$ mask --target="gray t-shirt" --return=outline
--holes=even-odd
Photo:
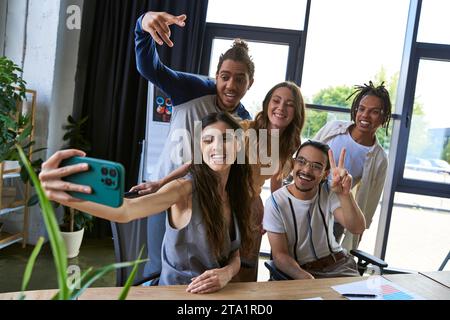
[[[295,229],[297,229],[298,239],[296,250],[299,265],[317,260],[330,254],[326,233],[327,231],[330,241],[330,245],[334,254],[342,250],[341,246],[336,242],[333,232],[334,217],[333,212],[340,206],[340,202],[336,194],[328,190],[327,184],[323,183],[321,188],[320,197],[320,206],[323,212],[325,220],[324,224],[317,200],[318,194],[312,199],[305,201],[294,197],[289,191],[286,186],[273,193],[267,200],[265,206],[263,224],[264,229],[269,232],[278,233],[283,233],[287,235],[289,253],[291,257],[295,259],[294,249],[295,245]],[[293,214],[289,202],[290,198],[294,209],[296,224],[294,222]]]

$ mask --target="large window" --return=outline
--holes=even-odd
[[[405,51],[405,59],[400,77],[399,96],[403,100],[400,125],[394,127],[394,138],[397,143],[392,152],[395,162],[391,163],[391,174],[388,178],[380,216],[383,222],[379,227],[376,249],[378,254],[393,266],[421,271],[437,270],[448,253],[449,247],[450,214],[449,167],[448,141],[450,136],[450,125],[446,95],[450,78],[450,46],[437,43],[424,43],[428,41],[439,41],[447,36],[448,32],[444,21],[440,20],[439,10],[444,10],[443,2],[412,0],[405,48],[411,48],[410,52]],[[439,28],[426,28],[430,18]],[[417,21],[421,27],[418,35],[416,25]]]
[[[219,56],[230,48],[235,38],[241,38],[248,42],[251,55],[255,64],[255,73],[254,84],[241,101],[253,117],[261,110],[263,100],[269,89],[279,82],[290,80],[300,83],[303,62],[304,48],[302,41],[305,35],[303,31],[307,9],[308,0],[296,1],[281,0],[275,6],[269,0],[229,1],[210,0],[208,6],[207,23],[205,41],[202,60],[202,73],[215,78]],[[281,19],[273,19],[273,17],[284,17]]]
[[[320,104],[320,96],[335,94],[339,99],[326,101],[332,105],[342,105],[341,96],[347,94],[354,85],[366,83],[370,80],[378,81],[385,81],[391,91],[392,100],[395,98],[398,76],[400,70],[406,25],[408,13],[409,0],[399,0],[395,1],[385,0],[374,1],[367,0],[325,1],[312,1],[310,15],[303,76],[302,81],[302,92],[309,103]]]
[[[448,184],[450,184],[450,116],[443,116],[449,114],[450,104],[447,98],[450,79],[450,62],[431,60],[421,60],[419,65],[412,118],[405,166],[404,171],[404,178]]]
[[[207,22],[232,24],[237,25],[243,25],[261,27],[286,29],[297,30],[303,30],[307,0],[279,0],[275,2],[272,0],[216,0],[209,0],[208,7]]]
[[[386,261],[392,266],[400,268],[421,271],[436,271],[442,263],[449,251],[450,239],[450,199],[415,195],[417,194],[396,193],[395,196],[393,209],[394,213],[390,223],[390,235],[386,253]]]
[[[417,40],[420,42],[450,44],[450,22],[449,18],[450,8],[450,1],[446,0],[435,0],[429,1],[423,1],[421,11],[419,29]]]

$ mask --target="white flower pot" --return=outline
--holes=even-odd
[[[3,170],[6,171],[15,170],[20,168],[20,166],[19,161],[4,161],[4,166]]]
[[[73,258],[78,256],[84,233],[84,229],[81,229],[81,230],[73,232],[61,232],[64,241],[66,246],[67,254],[68,258]]]

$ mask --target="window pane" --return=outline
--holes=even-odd
[[[302,83],[302,90],[308,102],[313,102],[314,96],[324,89],[343,86],[338,89],[344,92],[352,89],[354,85],[366,83],[370,80],[385,80],[391,95],[391,99],[394,106],[398,77],[401,64],[409,4],[409,0],[401,0],[397,1],[383,0],[378,1],[368,0],[324,1],[312,1]]]
[[[306,120],[305,125],[302,132],[302,136],[303,140],[313,138],[318,131],[329,121],[338,120],[350,121],[351,118],[350,113],[334,112],[318,110],[307,108],[306,113]],[[389,152],[391,135],[392,127],[392,121],[389,126],[388,136],[386,133],[386,129],[380,128],[377,132],[377,138],[380,144],[384,149],[387,154]]]
[[[420,62],[416,87],[414,107],[408,144],[407,156],[405,165],[404,178],[450,184],[450,117],[447,115],[450,108],[450,103],[447,98],[448,88],[448,83],[450,83],[450,62],[422,60]]]
[[[249,52],[253,59],[255,66],[255,80],[253,85],[242,100],[243,104],[253,117],[262,109],[262,103],[267,92],[276,84],[285,80],[289,47],[286,45],[280,45],[267,43],[263,43],[247,41],[249,48]],[[226,39],[214,39],[212,48],[211,61],[209,72],[210,77],[215,77],[220,54],[225,53],[231,46],[234,40]]]
[[[273,1],[269,0],[226,0],[209,0],[207,18],[207,22],[244,25],[285,29],[300,30],[304,30],[304,23],[306,8],[306,0],[278,0],[275,5]]]
[[[336,120],[350,120],[350,113],[334,112],[318,110],[307,108],[306,111],[306,121],[302,133],[302,141],[314,138],[315,134],[328,122]]]
[[[417,40],[420,42],[436,43],[445,44],[450,44],[450,21],[448,18],[450,11],[450,1],[446,0],[434,0],[432,1],[423,1],[422,6]]]
[[[389,238],[385,259],[389,266],[420,271],[437,271],[442,262],[448,253],[450,241],[450,199],[446,199],[413,194],[395,193],[394,204],[390,227]]]

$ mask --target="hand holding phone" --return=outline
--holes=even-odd
[[[87,163],[89,166],[89,170],[64,177],[62,180],[81,185],[91,186],[92,191],[90,194],[75,192],[67,192],[73,196],[73,197],[101,204],[112,207],[119,207],[123,204],[125,171],[122,165],[119,163],[98,159],[86,157],[73,157],[62,161],[60,167],[82,163]]]

